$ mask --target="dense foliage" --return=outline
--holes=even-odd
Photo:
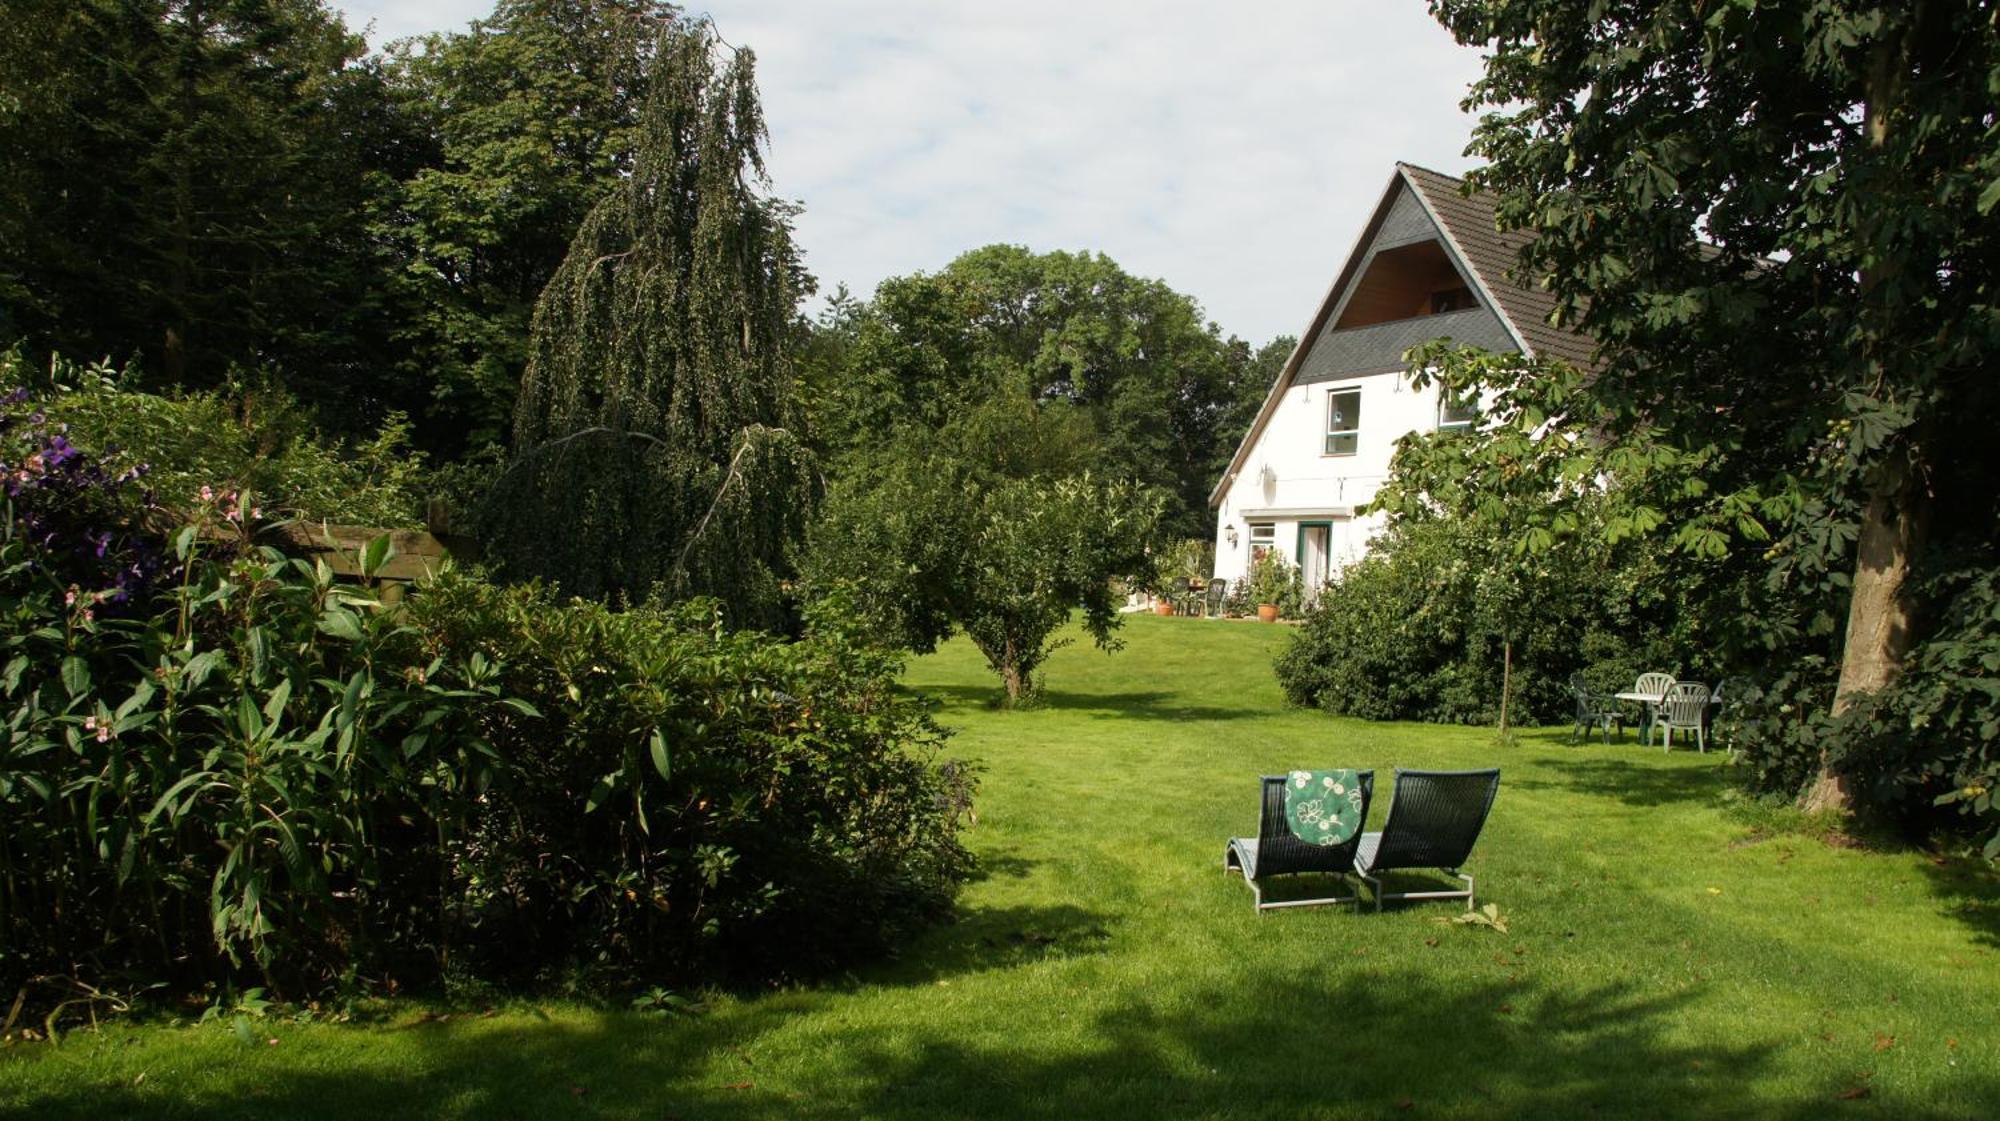
[[[855,472],[836,484],[808,541],[806,578],[810,595],[851,597],[879,642],[926,652],[954,632],[965,632],[1002,680],[1010,704],[1037,691],[1036,671],[1063,642],[1055,634],[1080,607],[1083,626],[1101,648],[1115,649],[1119,619],[1115,583],[1152,579],[1162,497],[1130,482],[1105,481],[1086,473],[1008,477],[941,450],[912,447],[886,454],[867,472]]]
[[[649,87],[656,33],[677,10],[656,0],[502,0],[472,29],[430,35],[373,56],[322,1],[22,0],[0,28],[0,153],[10,172],[0,184],[0,347],[26,341],[37,360],[57,352],[138,364],[148,388],[213,389],[241,371],[258,371],[349,436],[375,427],[392,409],[416,418],[425,449],[451,457],[505,439],[525,358],[529,313],[586,213],[631,166],[636,119]]]
[[[1629,687],[1641,672],[1657,670],[1712,683],[1717,663],[1701,646],[1699,620],[1682,612],[1671,573],[1647,550],[1596,547],[1582,535],[1568,549],[1536,559],[1552,577],[1531,612],[1503,627],[1493,589],[1492,541],[1457,518],[1398,521],[1322,592],[1277,663],[1278,677],[1290,702],[1367,719],[1486,724],[1497,722],[1504,685],[1511,685],[1512,721],[1519,724],[1564,723],[1575,711],[1568,683],[1575,672],[1600,693]]]
[[[279,373],[292,393],[357,423],[410,400],[391,377],[388,277],[370,229],[376,203],[423,158],[421,140],[393,108],[378,66],[364,57],[365,45],[317,0],[218,3],[195,0],[22,0],[0,25],[0,197],[0,346],[25,338],[40,358],[54,352],[140,362],[159,384],[192,388],[216,387],[234,367]]]
[[[633,172],[589,214],[536,308],[528,365],[515,416],[514,459],[493,491],[486,521],[492,549],[513,576],[547,577],[577,595],[641,597],[658,587],[669,595],[715,594],[737,625],[783,626],[789,553],[812,509],[816,481],[812,458],[791,430],[796,416],[787,343],[806,282],[790,237],[791,207],[767,194],[760,147],[765,137],[750,51],[725,49],[707,23],[670,23],[659,33],[655,76],[639,121]]]
[[[1989,369],[2000,340],[2000,141],[1991,110],[2000,79],[2000,31],[1988,4],[1967,0],[1901,5],[1823,0],[1808,4],[1647,2],[1608,7],[1582,0],[1436,0],[1431,7],[1461,40],[1487,48],[1490,62],[1469,103],[1489,109],[1472,147],[1492,162],[1471,178],[1497,195],[1502,223],[1534,232],[1522,268],[1547,281],[1564,315],[1604,344],[1588,394],[1588,429],[1627,456],[1627,469],[1663,459],[1684,467],[1702,495],[1678,511],[1671,539],[1687,556],[1744,556],[1765,581],[1771,613],[1744,610],[1744,584],[1721,581],[1708,610],[1766,626],[1742,645],[1745,668],[1819,669],[1818,681],[1793,680],[1773,695],[1820,705],[1812,721],[1771,720],[1805,734],[1781,737],[1785,751],[1817,751],[1805,797],[1811,807],[1843,807],[1864,789],[1900,788],[1920,773],[1858,746],[1896,735],[1888,725],[1863,733],[1846,718],[1907,710],[1895,696],[1906,668],[1967,664],[1927,643],[1958,649],[1963,620],[1980,612],[1975,575],[2000,562],[1996,475],[1985,422],[2000,405]],[[1975,740],[1952,747],[1967,764],[1985,749]],[[1947,790],[1954,778],[1931,773],[1922,784]],[[1951,766],[1966,790],[1978,771]],[[1764,769],[1789,786],[1794,767]],[[1975,676],[1958,687],[1983,696]]]
[[[1215,526],[1206,498],[1291,346],[1283,339],[1255,353],[1240,340],[1223,337],[1194,300],[1155,280],[1133,277],[1101,254],[1035,253],[1018,246],[992,245],[964,254],[936,273],[891,278],[880,285],[871,302],[840,301],[822,324],[803,372],[817,435],[835,459],[879,447],[885,435],[907,428],[940,432],[990,401],[1021,398],[1068,409],[1094,442],[1090,466],[1109,476],[1134,479],[1169,495],[1164,528],[1173,537],[1208,537]]]
[[[638,121],[649,87],[658,32],[677,10],[657,0],[500,0],[491,14],[463,32],[434,34],[390,47],[385,74],[400,109],[432,144],[431,160],[398,185],[376,225],[403,265],[389,276],[398,316],[399,363],[411,387],[427,386],[425,446],[447,453],[504,442],[511,429],[516,392],[527,360],[528,327],[535,301],[560,265],[583,218],[631,168]]]
[[[851,642],[832,603],[797,643],[720,629],[712,606],[616,612],[447,572],[392,611],[370,593],[258,544],[246,496],[210,493],[164,542],[148,528],[173,515],[140,499],[137,472],[111,475],[17,402],[3,454],[9,501],[0,542],[0,815],[0,986],[41,999],[49,981],[260,982],[288,994],[471,978],[610,986],[808,974],[881,949],[946,906],[968,860],[954,836],[971,788],[963,769],[934,759],[941,735],[916,702],[895,692],[896,661]],[[363,561],[383,562],[386,538]]]
[[[133,388],[130,371],[114,371],[102,365],[81,367],[56,356],[47,371],[29,377],[17,354],[0,355],[0,386],[36,385],[47,419],[80,446],[102,450],[102,459],[114,471],[144,468],[145,486],[165,504],[193,504],[204,487],[252,493],[266,516],[387,527],[421,524],[432,479],[423,455],[411,450],[408,422],[394,413],[374,435],[354,442],[322,433],[309,414],[280,387],[236,385],[206,392],[154,394]]]

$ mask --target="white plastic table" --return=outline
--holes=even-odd
[[[1646,693],[1634,691],[1624,691],[1612,695],[1618,700],[1638,703],[1642,706],[1639,721],[1639,734],[1642,742],[1649,742],[1650,729],[1656,708],[1664,699],[1665,693]]]

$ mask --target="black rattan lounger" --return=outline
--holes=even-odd
[[[1397,770],[1393,802],[1382,832],[1361,834],[1356,859],[1357,873],[1372,886],[1378,912],[1384,898],[1405,899],[1465,898],[1468,910],[1474,907],[1474,878],[1459,871],[1481,831],[1497,793],[1500,772],[1496,769],[1458,772]],[[1465,882],[1465,890],[1383,893],[1380,873],[1402,869],[1441,869]]]
[[[1355,869],[1355,855],[1362,836],[1359,832],[1343,843],[1323,846],[1306,842],[1294,836],[1287,821],[1285,776],[1264,776],[1257,838],[1231,838],[1225,851],[1224,870],[1241,872],[1253,890],[1257,910],[1353,902],[1359,910],[1359,894],[1308,899],[1265,902],[1262,896],[1262,882],[1274,876],[1307,873],[1330,874],[1344,877]],[[1362,771],[1357,775],[1362,799],[1361,813],[1365,819],[1368,800],[1372,797],[1372,771]]]

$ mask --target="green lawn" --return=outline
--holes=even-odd
[[[2000,1114],[2000,906],[1989,871],[1920,854],[1842,850],[1796,835],[1763,836],[1723,800],[1730,783],[1718,757],[1617,746],[1566,747],[1554,731],[1497,749],[1490,731],[1369,724],[1283,710],[1268,664],[1285,631],[1265,625],[1135,617],[1125,652],[1109,657],[1080,643],[1052,660],[1046,707],[1016,714],[988,710],[995,682],[963,642],[911,666],[910,685],[940,699],[958,751],[987,765],[973,843],[984,869],[962,898],[960,921],[914,945],[901,961],[816,988],[717,1001],[708,1015],[678,1021],[571,1006],[528,1006],[438,1019],[406,1006],[371,1024],[259,1023],[254,1046],[225,1026],[118,1025],[0,1054],[0,1114],[64,1117],[882,1118],[1733,1117],[1989,1118]],[[1494,815],[1469,867],[1512,925],[1509,933],[1435,923],[1453,904],[1413,905],[1378,915],[1323,907],[1256,915],[1243,882],[1219,871],[1224,839],[1255,827],[1256,775],[1295,766],[1375,767],[1380,823],[1396,766],[1464,768],[1498,763],[1504,774]]]

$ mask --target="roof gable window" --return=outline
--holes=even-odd
[[[1431,239],[1377,252],[1357,281],[1334,329],[1339,330],[1468,309],[1479,306],[1468,282],[1457,270],[1439,240]]]

